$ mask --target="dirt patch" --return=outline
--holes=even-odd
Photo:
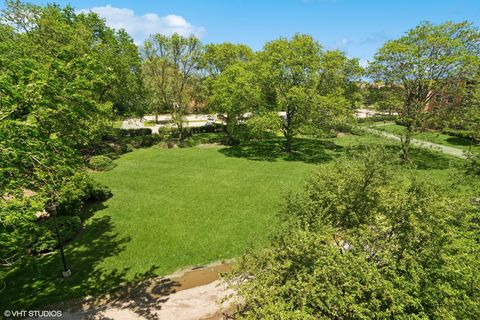
[[[166,277],[159,278],[157,283],[154,281],[147,289],[147,291],[150,295],[159,297],[161,296],[165,296],[165,293],[169,294],[209,284],[219,279],[222,273],[228,272],[232,268],[232,263],[224,263],[222,264],[212,264],[212,265],[196,267],[182,271],[178,274],[176,274]]]

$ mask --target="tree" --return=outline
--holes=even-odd
[[[109,94],[121,72],[128,73],[131,67],[128,63],[114,70],[101,57],[112,44],[129,47],[134,42],[125,37],[120,44],[116,40],[116,33],[110,29],[94,14],[77,15],[72,7],[61,8],[57,5],[37,6],[9,0],[1,18],[0,29],[0,235],[0,259],[2,265],[10,266],[19,259],[35,251],[35,246],[45,249],[46,229],[37,223],[38,215],[42,216],[49,203],[55,206],[64,220],[79,221],[81,206],[92,194],[92,181],[85,171],[82,153],[101,141],[102,136],[108,132],[114,95]],[[122,53],[118,52],[118,59],[122,59]]]
[[[291,39],[283,38],[269,42],[258,55],[256,70],[259,75],[266,106],[278,111],[284,112],[282,127],[282,131],[286,139],[285,148],[286,152],[292,152],[292,139],[300,130],[315,131],[327,128],[340,119],[346,117],[360,97],[357,91],[356,82],[362,70],[358,65],[358,60],[346,58],[343,53],[336,51],[322,52],[320,44],[310,36],[297,34]]]
[[[187,38],[176,34],[169,37],[159,34],[155,34],[145,41],[143,50],[145,56],[144,67],[146,84],[152,95],[152,104],[156,105],[155,109],[157,114],[165,110],[169,111],[173,121],[178,128],[180,141],[183,139],[183,132],[184,116],[190,103],[195,103],[192,99],[194,95],[193,90],[195,82],[199,78],[194,76],[198,73],[200,60],[203,48],[199,40],[194,35]]]
[[[201,63],[202,67],[207,73],[207,74],[215,77],[222,73],[227,68],[233,64],[240,62],[252,61],[254,54],[251,48],[243,44],[234,44],[226,42],[225,43],[215,44],[209,44],[205,46],[205,51],[202,57]]]
[[[359,64],[359,60],[355,58],[351,59],[347,58],[344,52],[337,50],[331,50],[323,53],[321,57],[320,70],[320,77],[318,85],[318,91],[322,96],[343,97],[348,101],[348,108],[353,109],[361,103],[362,96],[360,91],[359,82],[364,72],[363,68]]]
[[[251,62],[254,57],[254,53],[248,46],[241,44],[235,44],[227,42],[216,44],[207,44],[202,56],[200,65],[203,77],[200,82],[197,99],[203,103],[207,112],[218,112],[219,106],[213,104],[211,97],[214,93],[213,84],[218,76],[230,66],[239,63],[244,63]]]
[[[382,83],[374,83],[370,84],[365,84],[364,93],[364,105],[371,106],[377,110],[383,112],[387,112],[390,116],[394,113],[398,113],[401,109],[403,105],[403,98],[402,87],[389,85],[386,85]]]
[[[474,319],[480,317],[480,275],[478,230],[480,226],[476,217],[480,209],[461,199],[451,199],[440,193],[436,187],[422,180],[396,175],[381,155],[386,151],[380,148],[379,152],[368,153],[358,161],[338,162],[335,166],[322,168],[308,181],[303,192],[288,197],[283,211],[281,228],[272,236],[270,245],[265,248],[253,250],[245,255],[229,278],[230,284],[241,297],[240,318],[260,319],[273,317],[287,319],[377,319],[396,318],[435,319],[445,318]]]
[[[480,50],[479,31],[471,24],[466,22],[460,23],[449,22],[437,25],[426,22],[409,31],[399,39],[389,41],[376,53],[374,62],[369,66],[369,74],[375,79],[390,85],[403,87],[403,108],[400,113],[400,118],[407,128],[401,140],[402,146],[402,161],[409,161],[409,148],[412,135],[415,129],[421,126],[422,118],[426,113],[426,104],[450,82],[456,82],[470,76],[473,61],[478,60]]]
[[[95,59],[112,75],[109,81],[97,87],[98,93],[99,101],[103,102],[110,101],[114,112],[119,115],[142,115],[145,111],[145,92],[143,85],[141,70],[141,57],[137,46],[133,41],[129,34],[122,30],[114,30],[105,26],[105,21],[96,14],[90,13],[82,13],[75,17],[80,23],[86,25],[90,31],[88,41],[93,43],[93,49],[91,54],[95,55]]]
[[[245,63],[237,63],[229,66],[225,69],[213,80],[211,96],[209,98],[209,105],[217,112],[224,115],[223,118],[226,123],[226,130],[228,137],[229,144],[235,144],[239,142],[241,138],[240,126],[238,125],[245,121],[245,114],[253,110],[257,109],[260,104],[261,95],[252,66]]]
[[[297,34],[291,39],[282,38],[270,42],[265,45],[263,51],[259,53],[259,70],[263,79],[264,85],[271,87],[275,96],[275,106],[277,110],[285,112],[284,120],[282,126],[282,131],[286,139],[285,148],[287,152],[292,152],[292,140],[298,129],[305,121],[309,119],[314,105],[313,101],[317,95],[316,88],[320,64],[321,46],[311,36]]]

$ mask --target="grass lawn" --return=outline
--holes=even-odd
[[[458,137],[452,136],[438,132],[420,132],[413,135],[415,139],[427,141],[447,146],[456,148],[467,151],[470,149],[470,141],[466,139]],[[374,129],[385,131],[399,135],[405,133],[405,127],[395,124],[390,124],[382,126],[375,126]],[[470,150],[476,153],[480,153],[480,145],[473,145]]]
[[[278,225],[276,215],[287,192],[298,190],[316,165],[330,165],[351,146],[382,143],[380,138],[368,135],[360,136],[346,136],[339,138],[322,140],[296,139],[294,145],[297,152],[294,156],[286,156],[281,150],[282,139],[254,143],[233,147],[196,147],[181,149],[162,149],[158,147],[137,150],[116,160],[117,167],[111,171],[93,174],[96,179],[112,188],[114,196],[104,203],[89,206],[86,215],[85,230],[73,241],[66,246],[66,257],[73,276],[68,279],[59,278],[61,263],[58,253],[29,258],[6,275],[7,288],[0,294],[0,305],[12,309],[28,309],[87,295],[97,295],[108,291],[127,281],[135,282],[157,275],[165,275],[181,268],[239,256],[250,246],[260,246],[266,242],[270,232]],[[414,174],[428,177],[440,184],[447,185],[451,174],[462,161],[430,150],[412,149],[412,157],[417,165]],[[388,140],[388,146],[395,155],[399,147]]]
[[[112,122],[112,127],[114,128],[118,128],[116,129],[120,128],[123,122],[123,120],[116,120]]]

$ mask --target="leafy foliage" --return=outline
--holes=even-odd
[[[78,216],[85,201],[89,198],[90,178],[86,175],[82,154],[97,146],[109,131],[113,111],[122,104],[125,112],[140,104],[140,80],[139,55],[132,39],[123,31],[118,32],[105,26],[105,22],[94,13],[78,14],[69,6],[62,8],[56,5],[38,6],[15,1],[8,1],[1,17],[0,30],[0,195],[0,246],[9,248],[1,252],[0,259],[7,267],[31,251],[32,237],[37,229],[36,214],[56,208],[51,214]],[[49,244],[36,243],[35,247],[52,248]],[[46,235],[39,240],[50,237]]]
[[[88,164],[89,168],[98,171],[105,171],[113,169],[115,165],[112,160],[112,159],[107,156],[103,155],[98,155],[100,156],[95,156],[91,157]]]
[[[196,83],[198,78],[196,74],[200,64],[201,55],[203,48],[201,43],[196,37],[192,36],[187,38],[175,33],[171,36],[167,36],[159,34],[152,35],[144,43],[143,50],[145,58],[144,67],[145,83],[151,95],[151,103],[157,115],[163,111],[167,111],[171,114],[172,120],[178,128],[180,135],[180,140],[183,139],[184,116],[187,112],[189,105],[196,102],[193,100]]]
[[[427,182],[416,179],[406,179],[395,175],[388,166],[380,165],[382,159],[369,153],[364,161],[342,162],[328,168],[323,167],[306,185],[304,192],[288,197],[282,215],[284,222],[282,229],[274,236],[269,247],[251,252],[243,257],[237,270],[230,277],[231,284],[237,289],[245,304],[239,314],[241,318],[254,319],[275,317],[294,319],[367,319],[402,318],[434,319],[441,318],[478,318],[480,314],[479,294],[480,290],[478,223],[479,208],[462,201],[450,199],[440,194]]]
[[[258,110],[261,103],[261,93],[252,66],[245,63],[237,63],[229,66],[213,80],[211,97],[209,99],[209,104],[219,113],[223,115],[222,117],[226,124],[226,131],[231,145],[239,142],[244,134],[241,129],[241,124],[245,122],[245,115],[252,110]]]
[[[420,126],[426,115],[428,115],[426,105],[432,98],[449,84],[464,80],[473,76],[479,60],[480,44],[480,32],[471,24],[466,22],[458,23],[447,22],[439,25],[434,25],[430,23],[424,23],[408,31],[405,35],[398,39],[386,42],[375,56],[375,60],[369,68],[370,75],[375,79],[383,81],[384,83],[402,87],[404,106],[399,115],[407,128],[406,133],[402,139],[403,160],[408,162],[408,151],[413,131]]]

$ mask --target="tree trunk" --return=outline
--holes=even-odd
[[[177,127],[179,131],[179,142],[183,142],[184,137],[183,134],[183,125],[184,124],[181,123],[177,124]]]
[[[240,141],[236,135],[235,136],[236,132],[237,123],[236,119],[232,116],[227,114],[225,121],[227,121],[226,122],[227,144],[232,145],[236,145],[240,143]]]
[[[285,149],[287,153],[292,153],[292,141],[293,137],[291,133],[289,131],[289,133],[285,135],[286,139],[285,145]]]
[[[288,108],[287,107],[286,116],[286,120],[283,126],[283,132],[286,139],[285,146],[285,151],[288,153],[292,153],[293,150],[292,147],[293,134],[292,129],[292,119],[294,112]]]
[[[401,156],[402,162],[406,163],[409,162],[409,148],[411,140],[412,134],[413,129],[411,124],[408,124],[406,127],[407,130],[404,137],[401,137],[402,149],[402,154]]]

